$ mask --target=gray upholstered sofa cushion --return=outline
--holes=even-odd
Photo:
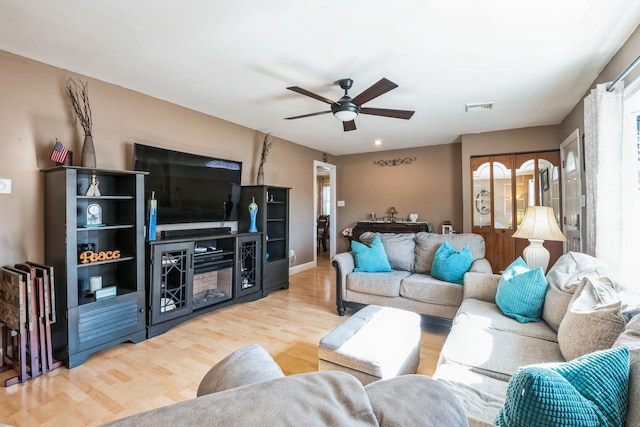
[[[483,426],[492,425],[491,423],[503,405],[505,400],[508,382],[500,380],[484,375],[473,372],[470,368],[454,364],[444,364],[439,366],[433,376],[433,378],[446,384],[453,390],[456,397],[461,401],[469,419],[470,425],[475,426],[479,425]]]
[[[392,297],[398,297],[400,294],[400,285],[402,280],[411,274],[406,271],[391,271],[393,272],[370,273],[354,272],[349,275],[349,279],[347,283],[347,288],[352,291],[376,295]]]
[[[416,245],[414,267],[413,272],[427,274],[431,272],[433,261],[437,250],[446,239],[457,252],[461,250],[466,246],[470,247],[472,255],[472,262],[485,257],[485,242],[481,235],[475,234],[457,234],[449,235],[421,232],[415,235]]]
[[[545,336],[552,332],[546,332],[541,329],[544,324],[539,322],[524,334],[514,333],[515,329],[524,331],[528,328],[519,329],[514,319],[512,324],[506,319],[500,321],[499,329],[493,329],[493,325],[486,327],[487,322],[492,323],[492,318],[496,318],[497,313],[491,304],[480,304],[468,303],[466,299],[461,306],[454,320],[454,324],[441,352],[438,364],[451,363],[465,366],[476,372],[504,381],[508,381],[518,368],[525,365],[548,362],[564,362],[558,342],[537,337],[535,335]],[[477,317],[486,317],[486,321],[480,321]]]
[[[383,246],[387,255],[391,268],[395,270],[413,271],[414,265],[415,237],[415,233],[381,233],[380,235]],[[378,233],[370,232],[364,232],[359,238],[360,241],[368,245],[370,245],[373,240]]]
[[[457,307],[462,303],[463,288],[458,284],[443,281],[424,274],[413,274],[403,279],[400,285],[400,296],[413,300]]]
[[[463,302],[455,319],[455,324],[467,324],[471,327],[496,330],[514,333],[521,335],[553,342],[557,342],[557,334],[544,322],[537,322],[521,323],[512,318],[505,316],[495,304],[473,299],[466,299]]]
[[[466,414],[458,399],[447,385],[443,383],[422,375],[405,375],[395,378],[378,381],[365,386],[365,390],[371,402],[374,412],[381,427],[418,426],[468,426]]]

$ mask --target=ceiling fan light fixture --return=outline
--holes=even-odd
[[[336,118],[343,122],[348,122],[354,120],[358,115],[360,111],[360,107],[352,102],[352,98],[346,94],[335,103],[331,105],[331,110]]]
[[[339,109],[341,110],[334,111],[334,116],[339,120],[343,122],[347,122],[353,120],[357,117],[358,113],[356,108],[350,107],[346,107],[343,109]]]

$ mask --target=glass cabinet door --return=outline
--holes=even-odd
[[[495,230],[513,230],[513,195],[512,187],[513,183],[512,170],[512,156],[508,155],[506,156],[494,156],[492,164],[493,198],[493,225]]]
[[[548,206],[553,208],[556,220],[561,226],[560,195],[560,185],[559,154],[556,152],[545,152],[543,153],[529,153],[516,155],[516,194],[517,226],[521,223],[525,210],[527,206]]]
[[[510,154],[491,156],[471,157],[472,181],[472,231],[483,236],[485,240],[486,254],[494,272],[499,272],[508,266],[517,256],[522,255],[523,250],[529,243],[527,239],[515,239],[511,236],[522,222],[527,206],[552,206],[559,225],[562,214],[560,207],[561,195],[561,183],[559,166],[560,158],[559,151],[544,152]],[[563,254],[562,242],[545,242],[544,246],[551,252],[550,266]]]
[[[491,208],[492,204],[491,193],[491,161],[484,161],[486,158],[482,158],[477,166],[473,167],[472,175],[473,177],[472,190],[473,198],[472,202],[473,218],[473,227],[491,227]]]
[[[514,182],[513,177],[513,156],[509,155],[502,156],[488,156],[472,158],[472,188],[473,232],[482,235],[485,241],[486,257],[495,272],[503,270],[513,260],[514,244],[512,237],[513,229],[514,198],[513,193]]]

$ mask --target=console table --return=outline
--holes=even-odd
[[[432,227],[430,223],[426,222],[390,222],[367,220],[358,221],[357,225],[353,228],[352,239],[359,239],[361,234],[367,231],[385,233],[407,233],[432,232]]]
[[[225,234],[206,234],[167,238],[147,242],[147,257],[149,268],[146,278],[147,302],[147,337],[150,338],[163,333],[180,323],[210,311],[236,303],[253,301],[263,297],[262,276],[262,247],[263,233],[234,233]]]

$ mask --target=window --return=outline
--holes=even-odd
[[[637,188],[640,192],[640,115],[636,115],[636,136],[635,140],[636,144],[636,155],[637,181]]]
[[[330,184],[328,179],[324,179],[322,185],[322,215],[329,215],[330,213],[331,201],[331,197]]]
[[[622,214],[624,231],[622,244],[621,275],[625,282],[635,286],[639,292],[640,288],[637,283],[637,243],[640,239],[640,226],[639,222],[640,214],[640,79],[638,79],[625,89],[624,113],[624,142],[630,149],[621,156],[620,170],[626,180],[635,181],[623,192],[622,204],[619,208]]]

